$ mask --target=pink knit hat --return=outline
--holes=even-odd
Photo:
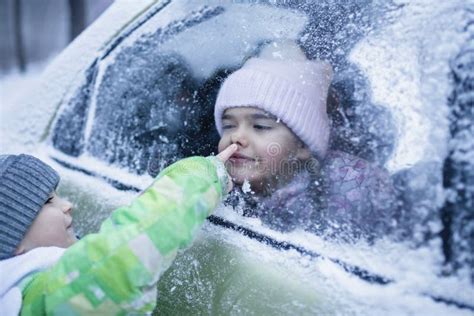
[[[222,115],[227,108],[245,106],[253,106],[269,112],[280,119],[314,152],[320,157],[324,157],[327,151],[329,138],[329,122],[326,110],[326,104],[329,86],[333,77],[333,71],[331,65],[326,62],[317,60],[311,61],[305,58],[303,53],[298,49],[301,53],[297,60],[293,59],[257,58],[251,58],[240,69],[233,73],[225,80],[218,93],[214,113],[217,130],[222,136]],[[279,52],[273,52],[273,56],[280,56]]]

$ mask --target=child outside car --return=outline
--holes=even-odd
[[[156,284],[161,275],[170,265],[179,250],[189,245],[207,216],[211,214],[231,186],[223,164],[235,150],[237,146],[230,146],[216,157],[192,157],[177,162],[161,172],[151,186],[147,189],[129,205],[118,208],[102,225],[98,233],[88,235],[77,242],[72,225],[72,205],[54,192],[59,182],[59,175],[51,167],[35,157],[27,155],[0,155],[0,269],[1,273],[0,292],[0,304],[3,315],[39,315],[126,314],[142,314],[151,312],[156,304]]]

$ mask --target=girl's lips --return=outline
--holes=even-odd
[[[238,153],[234,153],[228,160],[235,164],[242,164],[246,163],[253,162],[256,160],[252,158]]]
[[[243,158],[230,157],[232,158],[228,159],[233,163],[241,163],[250,162],[251,160]]]
[[[254,160],[254,159],[248,156],[238,153],[234,153],[231,157],[230,159],[235,158],[235,159],[239,159]]]

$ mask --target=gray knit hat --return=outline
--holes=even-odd
[[[6,259],[13,256],[17,247],[24,237],[36,216],[57,186],[60,178],[57,172],[49,166],[33,156],[22,154],[20,155],[0,155],[0,260]]]

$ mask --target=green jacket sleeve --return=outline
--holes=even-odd
[[[23,290],[23,298],[22,315],[79,315],[92,313],[117,315],[133,313],[141,314],[151,312],[156,302],[156,284],[160,276],[170,265],[178,250],[190,244],[195,234],[206,218],[216,207],[222,198],[227,175],[222,163],[214,157],[192,157],[180,161],[163,170],[151,186],[147,189],[128,206],[117,209],[102,225],[98,234],[90,234],[69,248],[54,267],[46,271],[38,273]]]

